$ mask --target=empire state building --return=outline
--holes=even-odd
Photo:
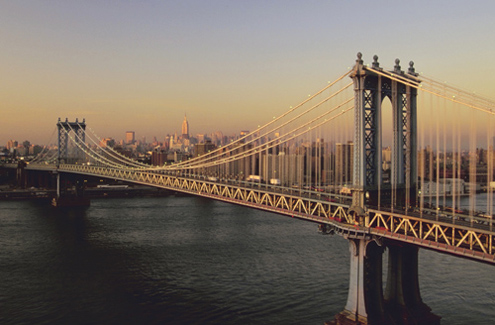
[[[189,126],[186,115],[185,114],[184,120],[182,124],[182,139],[189,139]]]

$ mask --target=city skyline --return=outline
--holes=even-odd
[[[2,118],[0,124],[0,144],[4,145],[11,139],[47,145],[58,118],[84,118],[100,137],[120,139],[126,130],[134,130],[138,138],[162,138],[167,134],[180,133],[180,123],[186,111],[191,127],[190,134],[205,133],[222,130],[226,135],[253,128],[279,115],[351,67],[358,51],[362,52],[365,63],[371,63],[374,54],[378,54],[381,66],[391,69],[397,57],[404,68],[413,59],[418,72],[446,80],[455,85],[490,96],[495,79],[495,67],[490,63],[495,51],[494,42],[487,42],[495,24],[491,16],[495,8],[495,4],[489,1],[478,1],[467,6],[461,1],[391,4],[385,1],[376,1],[366,6],[356,2],[315,1],[302,3],[290,1],[232,3],[224,1],[208,3],[193,1],[175,3],[149,2],[145,4],[134,2],[104,4],[70,1],[43,3],[32,0],[0,3],[0,11],[5,14],[0,21],[4,48],[0,56],[3,79],[0,88]]]
[[[172,138],[178,137],[182,137],[186,134],[192,138],[200,138],[199,141],[202,142],[204,137],[216,136],[220,134],[227,137],[236,138],[250,131],[240,130],[234,133],[223,133],[221,129],[209,132],[197,132],[193,134],[189,134],[189,125],[187,119],[185,118],[180,126],[159,135],[155,135],[148,137],[147,136],[138,134],[132,130],[122,131],[114,137],[100,137],[101,141],[108,140],[112,140],[118,145],[130,145],[136,143],[145,143],[149,144],[156,142],[163,144]],[[21,145],[25,142],[29,142],[32,145],[37,145],[53,147],[57,145],[57,139],[54,135],[48,143],[42,143],[36,142],[38,139],[10,139],[4,144],[0,143],[0,148],[5,147],[9,150],[13,143],[18,143],[14,147]],[[185,129],[187,133],[183,133]]]

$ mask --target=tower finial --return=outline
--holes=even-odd
[[[378,69],[379,67],[378,57],[379,56],[375,55],[373,57],[374,62],[372,64],[372,68]]]
[[[402,73],[400,63],[400,61],[397,57],[395,61],[394,72],[398,73]]]
[[[409,64],[408,72],[409,74],[417,76],[416,72],[415,74],[414,62],[412,61],[410,61]]]
[[[362,65],[363,63],[362,57],[362,53],[360,51],[359,53],[358,51],[357,56],[356,64]]]

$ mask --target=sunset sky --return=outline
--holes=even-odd
[[[213,0],[209,1],[92,1],[55,0],[48,1],[0,0],[0,147],[10,139],[43,144],[55,140],[54,130],[58,118],[83,119],[100,137],[124,138],[126,130],[135,130],[138,140],[144,136],[150,141],[155,135],[161,142],[166,134],[179,133],[183,117],[187,114],[192,135],[222,130],[226,135],[252,129],[285,111],[348,70],[354,63],[358,51],[362,52],[365,63],[371,63],[374,54],[378,54],[381,66],[392,69],[396,58],[400,58],[404,70],[413,59],[417,71],[466,89],[492,97],[495,84],[495,1],[310,1]]]

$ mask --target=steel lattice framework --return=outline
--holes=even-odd
[[[82,123],[79,123],[77,118],[75,122],[69,122],[67,118],[64,123],[59,118],[57,123],[58,133],[58,164],[66,163],[69,158],[68,148],[69,138],[69,134],[72,130],[75,134],[75,141],[76,146],[80,147],[81,142],[83,145],[85,141],[85,131],[86,125],[84,119]],[[76,159],[84,157],[84,152],[79,150]]]
[[[419,83],[411,61],[407,75],[402,71],[397,58],[393,72],[386,72],[379,66],[378,57],[374,55],[374,61],[371,68],[364,66],[359,52],[354,71],[350,76],[354,80],[355,96],[354,174],[354,189],[360,191],[359,196],[368,191],[377,191],[382,185],[382,133],[381,118],[382,103],[385,98],[389,98],[392,104],[392,118],[393,136],[391,185],[396,189],[405,189],[407,194],[403,196],[403,202],[390,202],[394,205],[412,205],[414,200],[412,193],[415,192],[417,173],[415,164],[417,148],[416,139],[417,123],[416,110],[416,103],[417,89],[393,78],[395,74]],[[363,206],[363,200],[355,197],[355,206]]]
[[[245,187],[235,184],[221,183],[172,175],[159,174],[154,172],[72,164],[60,164],[58,172],[101,177],[156,187],[209,198],[306,220],[324,225],[324,231],[337,233],[347,236],[379,240],[386,238],[409,243],[426,248],[485,262],[495,264],[495,248],[493,223],[477,224],[475,218],[468,223],[455,223],[454,218],[448,218],[433,214],[406,213],[399,211],[387,211],[372,209],[367,210],[366,217],[360,217],[351,212],[349,203],[332,202],[320,197],[318,193],[300,193],[287,188],[280,188],[276,190],[261,186]],[[55,171],[55,165],[30,165],[27,169]]]

